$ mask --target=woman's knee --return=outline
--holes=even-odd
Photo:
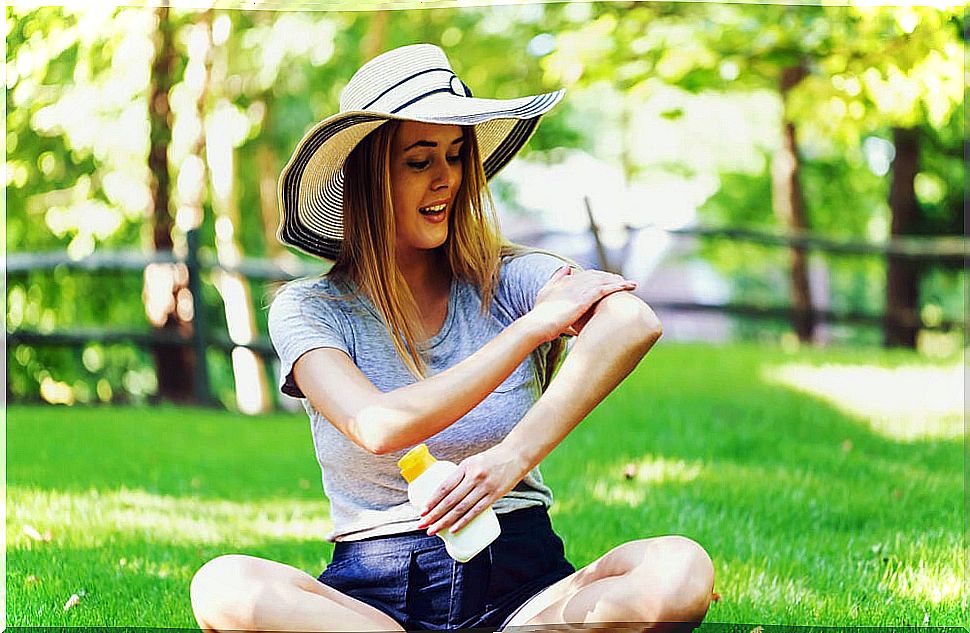
[[[257,559],[245,555],[231,554],[217,557],[204,564],[193,577],[190,586],[190,595],[193,612],[201,627],[220,630],[232,629],[241,630],[251,628],[256,608],[256,600],[259,593],[259,574],[255,571]]]
[[[699,622],[706,614],[711,600],[714,580],[714,568],[710,556],[701,545],[689,538],[677,535],[662,537],[662,546],[664,566],[671,576],[664,602],[664,620]]]

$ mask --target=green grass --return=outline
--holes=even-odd
[[[793,353],[757,346],[717,347],[663,344],[543,463],[543,473],[557,495],[551,516],[573,562],[579,567],[626,540],[670,533],[686,534],[703,544],[714,558],[720,600],[712,605],[707,622],[775,624],[961,626],[963,520],[962,377],[954,384],[958,361],[929,361],[905,352],[814,350]],[[256,418],[187,408],[68,408],[11,406],[7,412],[7,624],[11,626],[119,626],[193,627],[187,587],[196,568],[221,553],[242,552],[285,562],[315,574],[323,568],[333,547],[322,539],[330,524],[304,414]],[[76,592],[81,603],[65,613],[63,605]],[[858,367],[862,373],[841,374],[839,368]],[[28,525],[43,538],[30,537]]]

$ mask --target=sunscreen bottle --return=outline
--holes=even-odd
[[[419,510],[431,496],[444,479],[457,469],[457,465],[448,461],[438,460],[431,455],[426,445],[422,443],[410,450],[398,463],[402,476],[408,483],[408,497],[413,506]],[[463,563],[469,561],[497,538],[500,533],[500,525],[493,509],[488,507],[456,533],[448,529],[436,533],[444,540],[447,553],[454,559]]]

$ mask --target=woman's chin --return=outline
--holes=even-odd
[[[425,252],[429,254],[434,251],[441,251],[447,242],[447,234],[440,236],[428,236],[402,245],[399,241],[398,250],[404,250]]]
[[[448,234],[446,229],[439,234],[429,236],[425,239],[420,247],[425,250],[433,250],[442,247],[447,242]]]

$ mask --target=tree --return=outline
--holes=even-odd
[[[925,232],[924,209],[918,198],[915,184],[921,173],[922,142],[929,130],[944,127],[963,101],[962,56],[964,32],[961,7],[854,7],[846,9],[841,40],[849,44],[842,49],[832,49],[820,63],[822,70],[801,96],[799,117],[820,131],[845,144],[855,143],[863,135],[886,135],[891,139],[893,150],[887,199],[890,212],[889,237],[898,238]],[[921,320],[919,304],[920,282],[925,267],[908,258],[888,255],[886,264],[884,345],[915,347]],[[832,104],[822,112],[831,120],[823,121],[817,103]]]
[[[962,30],[958,8],[902,7],[821,7],[727,4],[651,5],[649,12],[610,3],[596,8],[590,21],[557,34],[561,43],[587,42],[586,48],[564,45],[549,58],[550,68],[579,68],[583,77],[605,77],[625,93],[648,92],[657,80],[693,92],[775,89],[783,106],[778,148],[771,160],[772,200],[778,222],[793,233],[810,228],[851,232],[870,238],[872,223],[888,200],[894,219],[886,224],[891,236],[911,234],[920,223],[912,210],[917,207],[913,179],[920,173],[913,158],[919,150],[917,138],[899,133],[891,195],[875,206],[861,199],[828,204],[805,196],[804,146],[810,146],[814,162],[825,156],[858,156],[861,137],[926,123],[932,130],[942,127],[963,97],[959,55]],[[909,327],[909,332],[887,330],[887,340],[916,341],[918,277],[911,261],[890,257],[887,268],[887,328]],[[790,262],[790,288],[799,338],[811,341],[813,328],[805,252],[793,247]],[[830,188],[848,190],[837,180],[847,177],[835,172]],[[600,32],[606,23],[609,40]]]
[[[149,116],[151,144],[148,157],[152,205],[150,220],[153,250],[172,252],[174,223],[171,211],[171,181],[168,157],[172,136],[172,117],[169,96],[175,81],[177,55],[173,36],[175,26],[170,18],[170,10],[166,3],[156,10],[158,26],[155,41],[155,57],[152,63],[149,93]],[[153,264],[146,268],[144,294],[146,315],[153,327],[162,332],[186,339],[191,336],[193,328],[188,269],[182,264]],[[194,399],[193,382],[196,363],[206,363],[205,358],[197,358],[190,346],[157,344],[152,347],[160,398],[179,402],[188,402]]]

